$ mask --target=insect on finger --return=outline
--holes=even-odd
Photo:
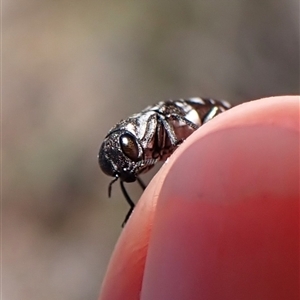
[[[219,114],[231,108],[231,105],[227,101],[204,98],[190,98],[188,99],[183,99],[162,101],[143,110],[118,123],[109,131],[100,148],[98,156],[98,160],[100,167],[104,173],[115,178],[109,183],[108,192],[110,198],[113,183],[119,179],[122,192],[130,207],[122,226],[123,227],[129,218],[133,210],[135,205],[126,190],[123,182],[132,182],[137,181],[143,190],[146,187],[139,176],[148,171],[159,161],[165,161],[176,149],[183,141],[202,125],[212,119]]]

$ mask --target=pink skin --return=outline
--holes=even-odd
[[[140,299],[144,300],[221,299],[299,299],[299,112],[300,97],[296,96],[284,96],[263,99],[240,105],[219,116],[202,127],[184,142],[153,179],[142,196],[132,216],[122,232],[111,259],[101,291],[99,300]]]

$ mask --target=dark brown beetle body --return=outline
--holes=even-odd
[[[169,100],[147,107],[139,113],[133,115],[115,125],[109,132],[105,138],[101,146],[98,157],[99,164],[103,172],[115,178],[109,185],[109,196],[110,196],[112,184],[120,178],[121,188],[125,197],[131,208],[127,215],[123,224],[124,225],[129,217],[134,207],[134,203],[130,198],[125,189],[123,182],[132,182],[137,180],[143,188],[145,187],[139,177],[139,175],[146,172],[150,169],[159,161],[164,161],[174,152],[178,145],[202,125],[224,111],[228,110],[231,106],[229,102],[204,98],[191,98],[189,99]]]

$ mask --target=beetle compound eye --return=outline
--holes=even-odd
[[[121,148],[124,154],[129,158],[134,161],[137,161],[138,159],[138,147],[134,137],[128,134],[123,134],[120,138],[120,142]]]

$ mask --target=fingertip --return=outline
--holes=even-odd
[[[288,295],[288,299],[298,299],[299,262],[299,97],[279,97],[245,104],[223,114],[208,123],[186,141],[171,157],[163,187],[160,192],[143,281],[142,299],[198,299],[200,295],[204,299],[218,299],[222,298],[239,299],[282,299]]]
[[[198,299],[200,294],[203,299],[219,299],[227,295],[230,299],[253,299],[262,295],[264,299],[282,299],[282,291],[290,299],[295,299],[299,253],[299,97],[287,96],[264,99],[241,105],[219,116],[202,127],[184,142],[152,180],[139,202],[134,213],[124,229],[113,254],[102,288],[100,299]]]

